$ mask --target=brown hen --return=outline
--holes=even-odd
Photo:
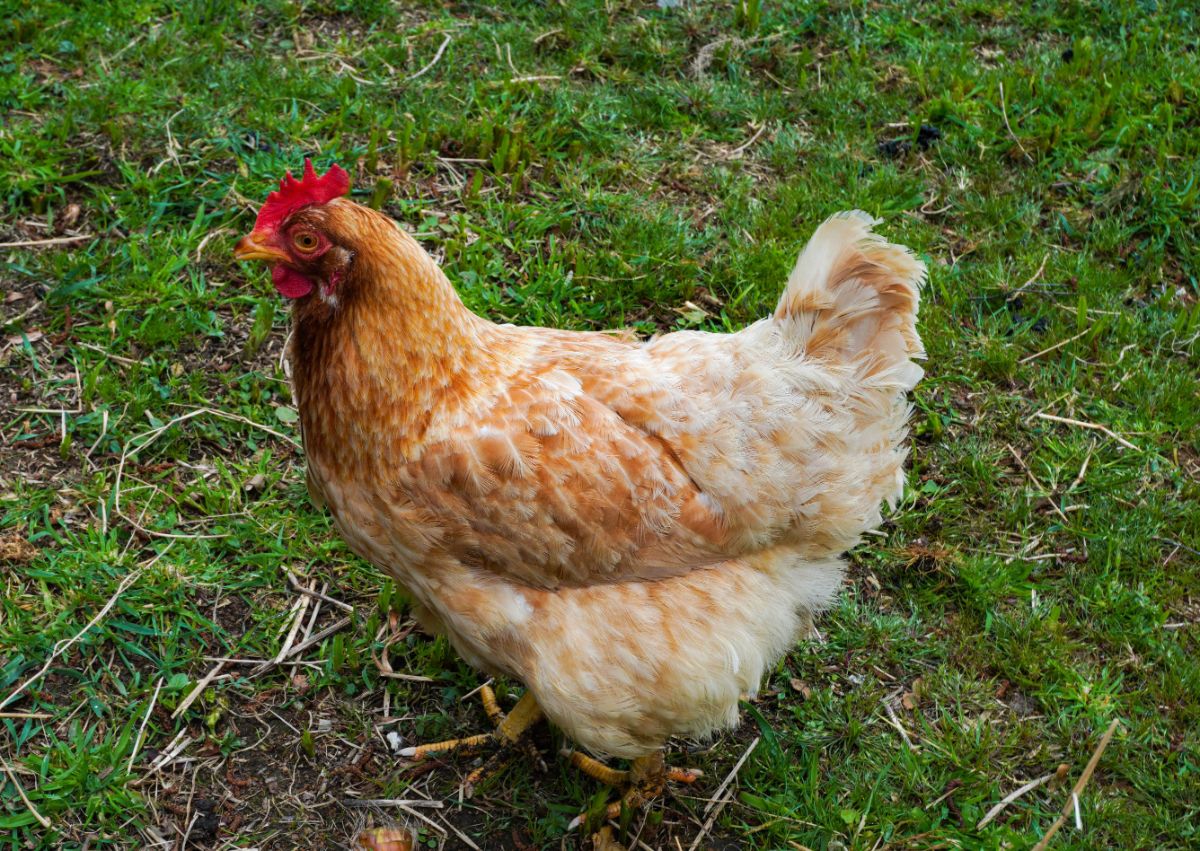
[[[844,572],[840,555],[881,521],[880,504],[901,495],[909,391],[923,374],[913,360],[923,355],[915,323],[923,266],[906,250],[871,234],[872,218],[857,212],[837,215],[820,226],[796,262],[774,314],[732,335],[683,330],[649,339],[493,324],[468,310],[434,260],[387,216],[345,199],[349,179],[337,166],[320,179],[307,163],[303,181],[288,179],[263,207],[254,231],[237,245],[239,258],[268,260],[277,289],[294,300],[293,371],[312,496],[328,508],[349,546],[409,590],[419,622],[446,637],[472,666],[524,682],[528,693],[496,733],[464,741],[515,741],[543,713],[577,743],[592,752],[636,759],[633,772],[602,779],[634,781],[633,804],[657,791],[664,776],[660,752],[671,735],[704,736],[736,723],[740,695],[754,693],[763,675],[836,594]],[[580,756],[576,761],[600,777],[606,769]],[[422,757],[448,745],[408,749]]]

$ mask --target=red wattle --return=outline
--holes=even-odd
[[[280,294],[286,298],[297,299],[308,295],[314,288],[314,284],[311,280],[300,273],[282,264],[277,264],[272,269],[272,280],[275,287]]]

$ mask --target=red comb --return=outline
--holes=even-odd
[[[281,181],[279,190],[271,192],[258,214],[254,229],[278,227],[290,214],[303,207],[325,203],[348,193],[350,187],[349,174],[335,163],[322,177],[316,174],[310,159],[306,158],[303,178],[297,182],[289,171]]]

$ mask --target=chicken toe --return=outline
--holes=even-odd
[[[697,769],[684,769],[667,766],[661,750],[649,756],[633,759],[628,770],[614,769],[595,759],[577,751],[564,752],[574,766],[584,773],[610,786],[624,789],[621,799],[608,805],[605,815],[606,820],[619,818],[623,808],[634,810],[641,808],[662,795],[668,781],[691,784],[700,779],[704,773]],[[581,814],[570,825],[571,830],[583,823],[587,814]]]

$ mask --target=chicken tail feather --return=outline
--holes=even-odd
[[[925,355],[916,327],[919,291],[925,277],[925,267],[907,248],[887,242],[870,229],[878,221],[860,210],[833,215],[818,228],[798,258],[773,316],[784,326],[784,333],[798,344],[807,356],[859,366],[864,376],[888,374],[910,390],[923,373],[911,360]]]

